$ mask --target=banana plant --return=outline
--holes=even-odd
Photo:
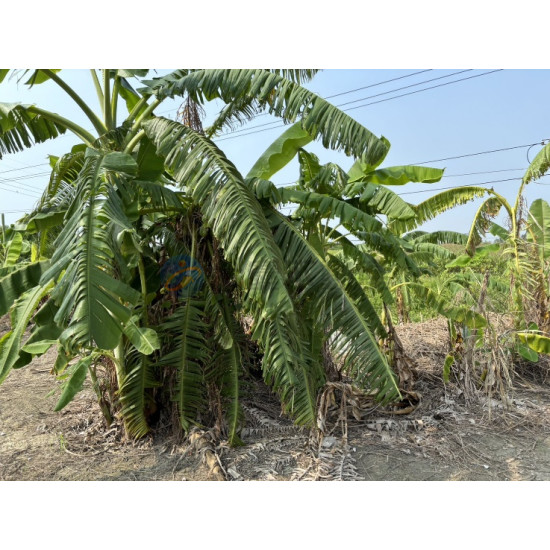
[[[486,190],[486,197],[477,210],[472,222],[465,248],[467,254],[457,258],[455,265],[468,266],[472,258],[478,257],[499,244],[481,246],[483,238],[489,233],[501,240],[504,256],[507,260],[511,279],[512,310],[514,314],[517,332],[521,342],[530,348],[531,352],[524,346],[519,346],[519,352],[525,358],[537,360],[532,351],[546,353],[548,336],[550,328],[548,321],[548,254],[547,247],[549,219],[550,219],[548,204],[542,199],[535,200],[526,214],[524,209],[523,193],[526,185],[545,170],[547,151],[547,145],[535,159],[522,180],[513,205],[492,189]],[[482,195],[472,188],[463,195],[464,191],[457,188],[457,193],[449,192],[449,197],[468,199],[469,194]],[[492,221],[502,210],[507,214],[509,230]],[[422,212],[435,202],[433,198],[426,201],[418,210]]]
[[[415,216],[414,209],[390,189],[391,185],[402,185],[410,181],[432,183],[440,180],[444,170],[411,166],[379,168],[391,146],[387,138],[382,138],[379,148],[372,148],[353,164],[348,171],[333,163],[322,165],[317,157],[305,149],[310,140],[299,126],[294,125],[269,147],[249,172],[247,180],[260,200],[264,201],[265,209],[291,204],[296,208],[288,221],[294,225],[293,231],[309,243],[326,263],[334,278],[353,282],[353,297],[362,303],[363,315],[368,322],[363,331],[372,334],[372,346],[388,337],[380,313],[384,314],[384,304],[393,304],[394,298],[387,281],[387,266],[396,266],[404,272],[419,276],[421,272],[414,257],[424,255],[435,247],[444,252],[448,251],[428,241],[412,245],[394,235],[388,228],[388,220],[407,220]],[[299,177],[295,184],[278,188],[268,180],[296,156],[299,163]],[[330,329],[322,323],[314,333],[314,339],[326,345],[327,340],[322,336]],[[317,313],[305,311],[302,315],[314,322],[319,318]],[[378,302],[375,307],[369,297],[369,293]],[[325,350],[324,357],[331,357]],[[328,362],[328,368],[332,363],[332,357]],[[346,372],[345,363],[342,370]]]
[[[530,312],[532,316],[526,330],[520,331],[518,335],[522,343],[526,345],[535,353],[550,354],[550,205],[542,199],[536,199],[532,204],[528,214],[525,241],[525,254],[522,258],[522,266],[526,274],[525,278],[526,284],[523,289],[524,297],[528,299],[531,305]]]
[[[311,346],[317,326],[359,384],[370,388],[383,403],[400,397],[394,378],[371,334],[377,320],[355,279],[336,258],[326,256],[295,224],[258,195],[268,176],[245,178],[214,142],[216,134],[261,112],[273,114],[299,131],[302,144],[318,138],[326,148],[342,151],[356,160],[375,150],[381,156],[390,145],[337,108],[301,85],[314,77],[315,70],[177,70],[160,78],[147,79],[147,69],[92,69],[89,76],[102,110],[97,114],[55,69],[40,69],[18,76],[30,87],[48,82],[77,105],[88,120],[91,131],[61,115],[33,105],[0,104],[0,158],[72,131],[81,143],[58,158],[51,158],[52,174],[36,210],[22,219],[19,226],[39,244],[33,261],[0,277],[0,314],[10,311],[12,328],[0,341],[0,381],[55,345],[58,354],[54,369],[64,382],[57,410],[69,403],[89,375],[101,401],[100,365],[114,369],[117,382],[116,407],[130,436],[139,437],[149,432],[153,409],[163,402],[163,394],[174,400],[181,428],[215,423],[232,444],[238,444],[242,420],[240,383],[245,367],[242,340],[251,337],[260,347],[264,380],[279,394],[284,410],[302,425],[315,424],[317,391],[325,383],[318,346]],[[376,243],[379,221],[362,209],[342,201],[341,211],[347,224],[366,233]],[[168,98],[181,97],[186,109],[185,124],[155,115],[155,110]],[[209,128],[203,132],[196,116],[202,105],[217,99],[226,104]],[[167,284],[177,274],[188,284],[198,272],[204,285],[183,298]],[[180,270],[163,279],[158,266],[175,265]],[[24,331],[32,319],[35,323],[28,338]],[[244,316],[252,321],[245,331],[241,322]],[[221,414],[213,414],[213,402],[220,404]],[[351,219],[359,212],[360,224]]]

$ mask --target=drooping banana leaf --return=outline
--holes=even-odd
[[[397,234],[401,234],[414,229],[424,223],[435,218],[436,216],[457,206],[465,204],[479,197],[485,196],[489,190],[479,187],[466,186],[464,187],[459,187],[439,193],[412,207],[415,211],[415,218],[407,220],[392,220],[390,224],[391,228]]]
[[[434,291],[423,285],[418,283],[407,283],[407,287],[411,289],[424,303],[435,309],[439,313],[445,317],[454,321],[462,323],[470,328],[481,328],[485,327],[487,323],[484,317],[470,308],[458,306],[451,306],[434,293]]]
[[[50,267],[43,276],[43,280],[62,276],[51,295],[61,305],[55,320],[61,324],[71,319],[61,339],[64,343],[70,340],[77,346],[94,344],[103,349],[114,349],[118,343],[124,327],[131,317],[131,307],[139,301],[141,294],[113,275],[113,254],[109,229],[114,225],[131,231],[130,223],[125,219],[120,199],[102,176],[112,171],[135,170],[137,166],[131,157],[117,153],[111,153],[105,156],[92,154],[88,156],[78,179],[76,195],[67,213],[67,220],[55,243],[55,250]]]
[[[147,397],[146,390],[155,387],[157,383],[154,370],[154,365],[148,356],[141,353],[132,345],[125,346],[125,353],[124,358],[126,373],[121,382],[120,393],[121,410],[124,420],[126,429],[129,435],[139,438],[148,433],[149,429],[146,416]]]
[[[471,227],[466,248],[467,253],[472,256],[475,252],[476,248],[482,241],[483,237],[488,231],[492,224],[492,219],[496,217],[503,206],[501,200],[497,197],[490,197],[481,204],[474,217]]]
[[[399,395],[394,375],[378,346],[374,334],[380,335],[385,333],[379,319],[360,286],[341,262],[330,256],[328,263],[310,246],[296,227],[283,216],[273,211],[269,213],[275,232],[275,238],[284,254],[293,284],[300,289],[299,299],[307,301],[311,310],[311,314],[330,335],[329,341],[334,353],[342,358],[345,370],[353,374],[359,384],[369,386],[378,391],[378,398],[385,402],[395,398]]]
[[[231,303],[226,295],[215,296],[207,282],[207,310],[211,318],[214,318],[215,338],[221,348],[214,359],[215,366],[213,372],[216,377],[216,383],[221,386],[221,392],[228,425],[228,443],[233,446],[243,445],[239,435],[244,419],[244,415],[240,402],[241,383],[240,379],[243,371],[242,362],[241,345],[243,341],[242,330],[239,330],[236,320],[236,313]]]
[[[439,245],[448,244],[459,244],[466,245],[468,239],[468,235],[452,231],[445,231],[423,232],[417,231],[419,232],[410,233],[404,236],[404,238],[415,243],[430,243]]]
[[[315,209],[318,214],[324,218],[335,218],[354,229],[366,231],[382,231],[382,224],[377,219],[343,200],[319,193],[310,192],[289,188],[280,188],[279,191],[281,196],[282,202],[294,202],[306,207]]]
[[[18,103],[0,103],[0,159],[4,154],[18,152],[30,147],[36,143],[41,143],[65,133],[66,126],[58,122],[54,122],[46,118],[43,115],[34,113],[31,106]]]
[[[536,156],[531,163],[526,172],[523,178],[523,182],[527,184],[541,177],[547,173],[550,167],[550,142],[543,147],[543,148]]]
[[[181,303],[175,313],[163,324],[162,329],[166,341],[171,343],[169,351],[163,355],[159,363],[159,367],[176,370],[176,389],[174,397],[176,402],[181,427],[187,432],[197,421],[198,412],[206,406],[206,396],[204,376],[202,365],[210,355],[205,337],[207,326],[204,319],[205,300],[193,299],[188,299]]]
[[[348,185],[343,194],[352,197],[360,193],[359,199],[348,199],[347,202],[356,206],[365,205],[372,211],[386,216],[391,219],[406,220],[414,218],[415,214],[414,209],[399,196],[391,190],[379,185],[358,183]]]

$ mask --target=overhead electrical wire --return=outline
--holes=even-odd
[[[414,91],[369,103],[352,107],[345,109],[341,109],[345,112],[392,100],[437,88],[475,78],[477,78],[502,71],[502,69],[498,69],[459,79]],[[285,127],[284,122],[272,128],[265,128],[241,134],[237,136],[230,135],[214,140],[219,142],[237,138],[238,137],[260,133],[265,131],[269,131],[276,128]],[[233,133],[240,132],[240,130],[232,132]]]
[[[468,70],[464,70],[458,71],[441,76],[398,88],[380,93],[350,101],[336,105],[337,107],[341,107],[369,99],[375,98],[380,96],[399,91],[431,82],[439,80],[467,72],[471,72],[472,68]]]
[[[44,166],[48,165],[47,161],[46,163],[42,163],[34,165],[27,165],[23,167],[19,168],[9,169],[11,170],[0,171],[0,175],[7,173],[18,171],[20,171],[32,168]]]
[[[351,90],[330,95],[325,97],[325,99],[330,99],[344,95],[346,95],[358,91],[375,87],[384,84],[400,80],[414,76],[424,73],[433,71],[429,69],[427,70],[422,70],[411,73],[398,77],[376,83]],[[265,114],[261,114],[263,115],[258,116],[265,116]]]
[[[458,189],[468,187],[472,187],[491,184],[494,183],[498,183],[511,181],[515,181],[517,182],[519,178],[515,177],[517,178],[512,178],[496,180],[492,180],[490,181],[473,183],[465,185],[457,186],[453,186],[442,188],[421,190],[404,192],[399,194],[399,196],[437,191],[441,191],[454,189]]]
[[[412,163],[407,163],[411,165],[418,165],[465,158],[482,155],[529,147],[536,145],[543,145],[549,140],[545,138],[545,139],[534,143],[514,146],[465,154],[459,155],[457,156]],[[442,177],[458,177],[490,173],[525,170],[526,168],[508,169],[474,172],[462,174],[453,174],[445,175]],[[44,172],[44,173],[19,176],[15,178],[5,179],[1,181],[8,181],[28,179],[48,174],[50,172]],[[43,165],[34,165],[26,167],[29,168]],[[295,183],[293,182],[278,185],[285,185]],[[7,172],[12,172],[11,171],[0,172],[0,175]],[[13,170],[22,170],[26,168],[22,168]]]
[[[404,192],[398,194],[399,196],[432,192],[436,192],[448,190],[479,186],[512,181],[518,181],[518,178],[509,178],[505,179],[502,179],[479,182],[474,182],[468,185],[456,186],[452,186],[440,188],[429,188],[421,190]],[[0,214],[17,213],[27,213],[31,211],[27,210],[12,210],[10,211],[0,211]],[[296,208],[293,206],[284,206],[279,208],[282,210]],[[550,185],[539,182],[533,182],[540,185]],[[20,193],[18,191],[8,190],[16,193]],[[32,197],[36,199],[40,197]]]
[[[26,178],[12,179],[14,180],[4,179],[0,178],[0,184],[7,185],[14,184],[15,188],[24,190],[25,191],[35,193],[42,194],[42,188],[37,187],[23,182],[21,180]]]
[[[545,145],[545,141],[546,142],[550,141],[546,138],[538,142],[527,144],[514,146],[503,148],[484,151],[472,153],[449,157],[419,162],[412,163],[410,164],[416,165],[420,165],[430,163],[440,162],[450,160],[454,160],[469,157],[506,151],[539,145]]]
[[[431,79],[422,81],[406,86],[390,90],[343,103],[334,105],[339,108],[350,104],[385,95],[406,89],[449,77],[471,71],[471,70],[463,70],[455,72]],[[220,137],[248,131],[255,129],[277,124],[281,127],[281,120],[276,120],[271,122],[237,130],[230,131],[220,134]],[[253,116],[250,120],[261,116],[265,116],[269,113],[262,113],[264,114]],[[335,96],[328,96],[323,99],[328,99]],[[345,111],[350,109],[342,109]],[[417,72],[412,74],[418,74]]]
[[[445,174],[442,176],[443,178],[450,177],[463,177],[473,175],[477,175],[495,173],[505,172],[520,171],[524,171],[528,168],[521,168],[513,169],[509,168],[511,169],[505,169],[485,171],[474,172],[459,174]]]
[[[424,88],[420,90],[415,90],[407,93],[365,104],[345,109],[345,111],[349,111],[360,108],[403,97],[419,93],[438,88],[472,79],[477,78],[498,72],[502,71],[504,69],[498,69],[496,70],[488,71],[486,72],[455,80]]]
[[[15,189],[0,187],[0,191],[5,191],[30,197],[36,199],[40,198],[41,195],[37,195],[25,193],[24,191],[20,191]]]
[[[413,165],[419,165],[438,162],[465,158],[482,155],[518,149],[527,147],[531,147],[535,145],[543,145],[550,140],[546,139],[533,143],[495,149],[476,152],[449,157],[413,163]],[[459,174],[447,174],[442,177],[460,177],[493,173],[525,170],[524,168],[512,169],[507,169],[475,172]],[[48,174],[46,171],[45,173],[33,174],[26,176],[20,176],[10,179],[0,179],[0,183],[8,183],[12,181],[28,179]],[[290,185],[296,182],[285,182],[287,183],[275,184],[279,186]]]

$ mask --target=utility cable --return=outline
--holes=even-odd
[[[41,195],[32,195],[19,190],[1,187],[0,186],[0,191],[5,191],[14,193],[30,197],[36,199],[40,198]],[[2,184],[0,184],[0,185],[4,185]]]
[[[387,101],[389,101],[410,95],[423,92],[444,86],[461,82],[467,80],[484,76],[497,72],[502,71],[502,68],[497,70],[494,70],[464,78],[418,90],[410,92],[389,98],[388,98],[342,110],[345,112],[364,107]],[[272,128],[266,128],[241,134],[237,136],[230,135],[224,138],[217,139],[216,141],[219,142],[244,136],[251,135],[285,126],[284,123]]]
[[[539,142],[533,143],[503,148],[484,151],[472,153],[449,157],[437,159],[430,160],[421,162],[412,163],[412,165],[419,165],[438,162],[450,160],[454,160],[469,157],[482,155],[518,149],[527,147],[531,147],[539,144],[543,145],[549,140],[546,138]]]
[[[9,169],[11,170],[0,171],[0,175],[11,172],[26,170],[26,169],[44,166],[48,165],[48,163],[42,163],[34,165],[29,165],[19,168]]]
[[[334,105],[339,108],[350,104],[385,95],[406,89],[449,77],[471,71],[471,70],[463,70],[452,73],[406,86],[390,90],[369,96],[368,96],[351,101]],[[248,131],[263,127],[277,124],[281,127],[281,120],[276,120],[274,121],[238,130],[234,130],[220,134],[220,137]],[[265,113],[252,117],[250,120],[264,116],[270,113]],[[335,96],[328,96],[324,99],[328,99]],[[343,109],[345,111],[352,109]]]
[[[458,189],[468,187],[474,187],[478,186],[511,181],[518,181],[518,177],[512,178],[496,180],[487,181],[483,182],[473,183],[467,185],[446,187],[442,188],[433,189],[429,189],[399,193],[399,196],[437,191],[441,191],[454,189]]]

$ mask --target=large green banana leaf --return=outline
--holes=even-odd
[[[350,204],[356,205],[356,202],[365,206],[373,211],[384,215],[391,219],[404,220],[415,218],[415,210],[399,196],[391,190],[383,186],[370,183],[365,184],[361,182],[348,185],[344,191],[344,196],[354,197],[359,194],[359,199],[347,199]]]
[[[256,178],[268,180],[291,161],[302,147],[313,141],[313,137],[306,131],[302,127],[301,121],[293,125],[289,128],[271,144],[268,148],[258,159],[245,178]]]
[[[128,171],[135,174],[138,166],[130,156],[118,153],[103,155],[93,153],[88,156],[78,178],[77,193],[67,215],[68,220],[56,240],[50,268],[43,274],[42,281],[62,276],[51,295],[61,305],[55,320],[62,324],[71,319],[61,338],[62,341],[70,340],[78,346],[95,344],[102,349],[114,349],[119,341],[125,325],[131,318],[131,307],[139,301],[140,293],[113,276],[113,252],[109,229],[114,225],[131,231],[131,226],[125,218],[119,196],[113,192],[106,180],[108,173]]]
[[[360,176],[355,176],[352,180],[350,177],[350,182],[361,181],[368,183],[383,185],[402,185],[413,182],[420,183],[435,183],[441,180],[445,169],[439,169],[420,166],[397,166],[374,170]]]

